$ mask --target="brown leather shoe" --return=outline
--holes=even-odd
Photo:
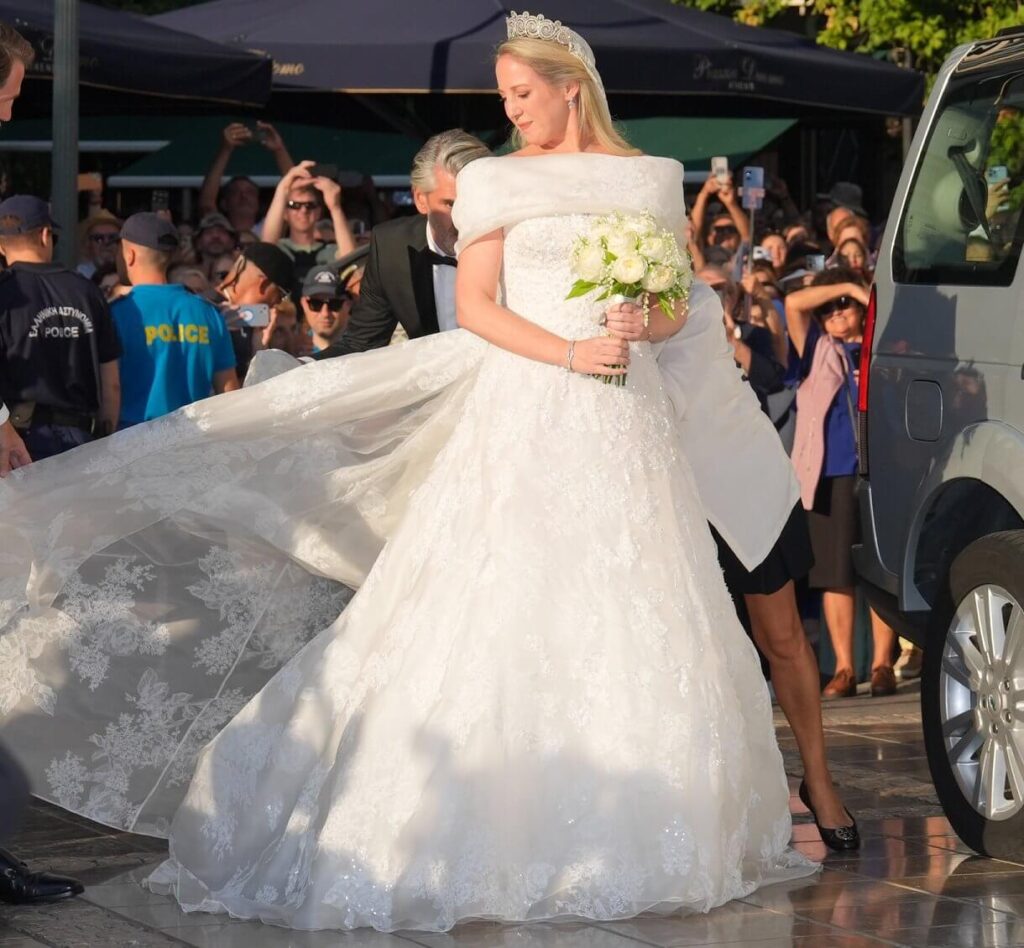
[[[855,674],[848,670],[840,670],[824,688],[821,695],[822,699],[826,701],[841,698],[855,696],[857,684]]]
[[[872,670],[871,681],[871,697],[887,696],[895,694],[897,690],[897,685],[894,670],[892,666],[882,666]]]

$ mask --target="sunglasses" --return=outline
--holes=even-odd
[[[815,315],[821,320],[826,321],[847,311],[858,302],[854,298],[843,295],[819,307],[815,311]]]
[[[305,201],[287,200],[287,208],[293,210],[300,210],[312,211],[317,210],[321,206],[319,202],[315,201]]]
[[[735,226],[729,225],[722,226],[716,226],[712,228],[712,234],[719,236],[734,236],[739,234],[738,230]]]
[[[347,301],[347,297],[341,298],[325,298],[307,297],[307,303],[310,309],[319,313],[326,306],[329,311],[334,312],[339,312]]]
[[[107,246],[117,245],[121,240],[120,236],[117,234],[91,234],[87,236],[89,241],[96,244],[101,244]]]

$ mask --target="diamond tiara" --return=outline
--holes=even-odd
[[[600,80],[597,73],[594,54],[588,43],[575,31],[565,26],[558,20],[549,20],[542,15],[511,11],[507,19],[507,39],[513,39],[524,37],[552,41],[564,46],[586,66],[588,71],[600,85]]]

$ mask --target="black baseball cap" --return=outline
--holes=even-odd
[[[177,230],[172,223],[154,212],[141,212],[130,216],[123,224],[120,236],[125,241],[160,252],[172,253],[180,247],[180,240]]]
[[[29,195],[14,195],[0,203],[0,236],[13,236],[28,233],[45,227],[54,228],[59,227],[51,216],[49,204],[40,198]]]
[[[242,256],[264,273],[268,280],[288,293],[292,293],[297,288],[298,282],[296,278],[294,261],[286,252],[274,244],[266,242],[256,242],[245,247],[242,251]]]
[[[327,265],[320,265],[310,269],[303,280],[302,289],[302,295],[307,297],[318,296],[330,298],[340,298],[346,295],[344,282],[340,278],[337,268]]]

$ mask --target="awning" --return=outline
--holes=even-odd
[[[688,102],[701,101],[713,110],[745,103],[749,111],[780,104],[787,115],[824,114],[837,110],[885,115],[918,113],[923,105],[924,76],[862,54],[828,49],[796,33],[739,25],[727,17],[660,0],[548,0],[543,13],[579,30],[593,48],[608,93],[683,96]],[[505,35],[505,18],[511,7],[522,8],[516,0],[377,0],[354,7],[336,0],[211,0],[154,17],[161,24],[274,57],[274,89],[330,90],[364,94],[494,92],[493,50]]]
[[[106,91],[171,100],[193,100],[199,102],[218,102],[234,106],[257,106],[265,103],[270,94],[271,64],[266,57],[161,25],[148,18],[80,1],[79,12],[80,83],[84,91],[93,88]],[[0,0],[0,19],[11,24],[33,44],[37,57],[26,78],[26,97],[33,98],[31,87],[52,82],[53,70],[55,0]]]
[[[712,156],[727,156],[733,168],[763,149],[795,124],[795,119],[752,119],[718,118],[656,117],[627,120],[620,123],[629,142],[648,154],[675,158],[685,165],[687,172],[709,171]]]
[[[396,132],[350,131],[287,123],[274,123],[295,161],[308,159],[335,164],[341,169],[370,174],[380,183],[387,177],[407,178],[413,157],[423,142]],[[204,117],[198,118],[170,117],[161,122],[169,144],[123,169],[107,181],[111,187],[176,187],[199,186],[220,145],[222,130],[232,119],[227,117]],[[281,175],[272,155],[258,143],[235,149],[226,171],[227,175],[247,175],[263,186],[275,184]]]
[[[124,119],[82,119],[82,144],[117,134],[141,136],[140,141],[157,147],[109,179],[110,187],[198,187],[219,145],[221,131],[231,117],[140,117]],[[645,153],[675,158],[685,164],[689,180],[702,180],[713,155],[725,155],[733,168],[771,143],[795,124],[794,119],[755,119],[656,117],[630,120],[620,123],[628,139]],[[420,141],[395,132],[349,131],[280,122],[276,125],[295,161],[308,158],[371,175],[380,183],[405,181]],[[262,186],[272,186],[280,176],[271,154],[256,144],[235,150],[226,174],[246,174]],[[49,142],[33,136],[49,133],[45,122],[20,122],[10,130],[16,145],[44,151]],[[129,136],[120,142],[106,141],[119,147],[107,150],[127,152],[139,149]],[[166,143],[153,142],[150,137],[161,133]]]

